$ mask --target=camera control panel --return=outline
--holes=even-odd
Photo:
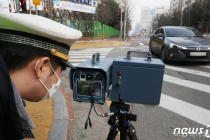
[[[100,104],[104,104],[106,99],[106,94],[108,93],[111,82],[111,66],[113,62],[113,58],[99,58],[95,59],[95,56],[101,56],[98,53],[93,55],[93,59],[89,59],[86,61],[76,66],[76,69],[72,69],[71,68],[69,78],[70,76],[70,87],[73,91],[73,98],[75,101],[82,102],[96,103]]]
[[[74,86],[73,85],[74,96],[74,100],[81,102],[87,101],[85,102],[90,102],[92,97],[93,97],[94,101],[94,103],[98,103],[103,104],[105,100],[104,98],[105,92],[105,77],[104,73],[99,71],[83,70],[78,70],[74,72],[73,76],[73,80]]]

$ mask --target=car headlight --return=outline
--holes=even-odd
[[[173,48],[185,49],[189,49],[188,48],[178,45],[171,43],[170,42],[170,47]]]
[[[210,50],[210,47],[207,49]]]

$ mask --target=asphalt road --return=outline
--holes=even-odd
[[[179,128],[185,133],[192,130],[194,127],[194,130],[202,128],[204,133],[206,132],[206,135],[210,137],[210,127],[208,130],[207,128],[210,124],[210,64],[190,63],[170,63],[166,65],[162,90],[161,101],[159,106],[148,105],[142,104],[132,104],[132,113],[137,114],[138,117],[137,122],[132,122],[136,129],[137,136],[139,140],[184,140],[182,139],[191,140],[198,140],[209,139],[205,136],[198,135],[194,136],[190,135],[184,136],[178,136],[173,134],[175,128]],[[91,117],[93,125],[93,129],[84,130],[84,125],[89,109],[89,105],[85,103],[77,103],[71,100],[73,108],[73,122],[71,125],[71,140],[89,140],[87,139],[96,140],[100,139],[102,140],[106,139],[106,137],[109,131],[109,125],[107,125],[107,119],[96,116],[92,110],[92,115]],[[148,50],[149,37],[138,37],[132,38],[133,44],[114,48],[104,49],[101,50],[105,57],[115,58],[118,56],[126,56],[127,51],[131,49],[138,49],[144,51]],[[105,105],[101,108],[97,106],[99,112],[108,112],[108,107],[109,106]],[[74,61],[75,64],[81,63],[85,59],[80,58]],[[145,55],[141,54],[132,54],[133,57],[146,57]],[[97,50],[87,50],[79,50],[79,52],[86,52],[91,53]],[[72,96],[72,90],[66,89],[69,94],[69,96]],[[153,58],[159,59],[159,56],[153,55]],[[68,76],[67,72],[62,75]],[[84,57],[84,53],[83,55],[80,57]]]

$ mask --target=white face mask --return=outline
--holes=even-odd
[[[56,76],[58,80],[56,84],[53,83],[51,89],[49,90],[46,86],[41,80],[42,79],[39,79],[40,83],[45,87],[48,92],[47,93],[40,101],[42,101],[47,99],[53,96],[53,95],[58,89],[60,85],[61,81],[58,77],[51,65],[49,61],[49,64],[52,70]],[[36,68],[38,64],[40,61],[38,61],[35,66],[35,70],[36,72]]]

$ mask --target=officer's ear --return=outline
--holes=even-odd
[[[35,70],[36,76],[38,79],[42,79],[40,78],[44,76],[45,77],[47,77],[49,74],[49,70],[51,70],[49,66],[50,58],[48,57],[42,57],[41,59],[37,61],[35,65]]]

